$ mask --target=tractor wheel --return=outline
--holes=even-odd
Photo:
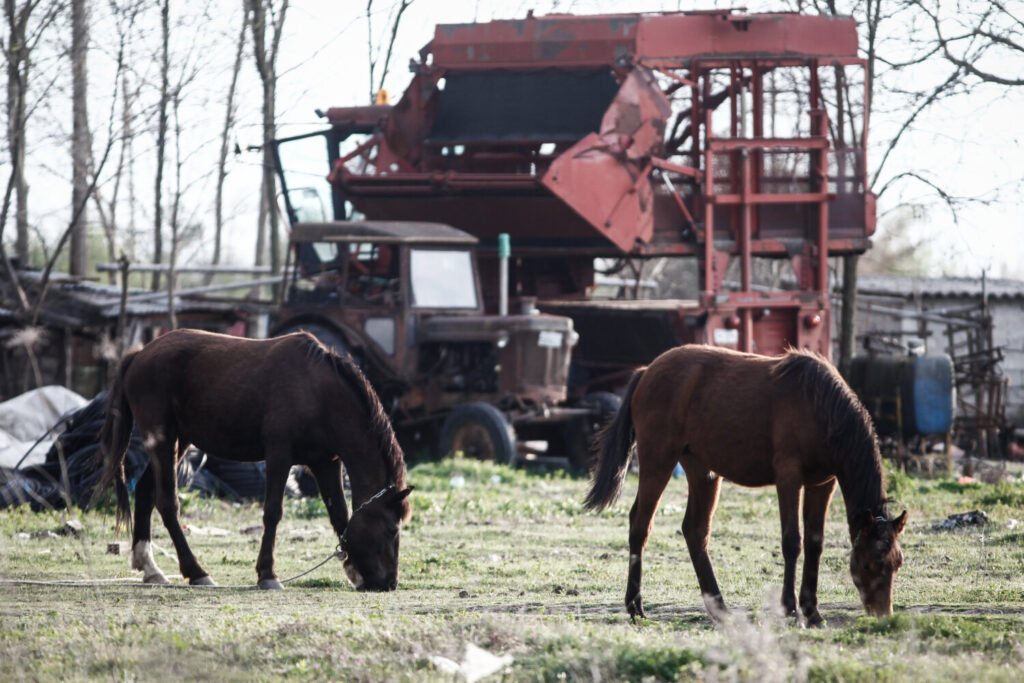
[[[579,405],[593,409],[590,418],[592,427],[595,432],[605,425],[618,411],[622,403],[622,398],[612,392],[593,392],[584,396]]]
[[[479,402],[473,402],[457,406],[443,422],[439,443],[439,449],[442,456],[461,452],[464,457],[510,465],[516,461],[516,439],[514,431],[503,413],[490,404]]]
[[[594,446],[597,434],[616,414],[623,401],[620,397],[610,392],[593,392],[581,398],[579,405],[590,409],[590,414],[582,418],[572,420],[566,425],[564,438],[568,448],[568,455],[571,466],[584,471],[589,471],[594,461]]]

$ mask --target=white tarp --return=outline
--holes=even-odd
[[[59,432],[50,434],[22,461],[27,451],[57,423],[62,416],[85,405],[89,401],[76,393],[63,387],[54,385],[35,389],[0,404],[0,466],[12,468],[21,463],[21,467],[44,463],[46,454]]]

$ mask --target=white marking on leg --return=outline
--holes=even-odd
[[[165,584],[169,582],[156,564],[152,551],[152,547],[150,541],[138,541],[132,549],[131,564],[132,568],[143,572],[143,582],[150,584]]]
[[[630,554],[629,559],[629,568],[631,569],[637,564],[641,562],[642,556],[638,554]]]
[[[724,608],[720,602],[721,597],[702,592],[701,596],[707,611],[713,620],[719,623],[724,623],[729,616],[728,610]]]
[[[143,443],[145,447],[151,451],[158,446],[163,443],[164,439],[163,434],[163,430],[160,428],[156,428],[144,435],[144,439]]]

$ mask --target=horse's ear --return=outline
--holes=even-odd
[[[875,516],[871,510],[865,510],[862,514],[862,520],[865,526],[865,529],[870,532],[874,528],[875,524]]]
[[[411,486],[403,490],[394,493],[391,499],[390,503],[398,512],[402,521],[405,522],[411,517],[411,508],[408,504],[403,502],[409,495],[413,491],[415,487]]]
[[[892,523],[894,530],[894,535],[897,536],[903,532],[907,519],[907,512],[905,509],[899,516],[892,521]]]
[[[402,503],[409,495],[413,491],[415,487],[411,486],[401,490],[394,490],[388,497],[388,503],[397,507],[402,507]]]

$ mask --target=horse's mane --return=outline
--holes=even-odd
[[[870,415],[857,396],[836,370],[825,358],[811,351],[790,348],[772,369],[772,375],[777,381],[786,380],[794,382],[814,407],[825,427],[827,445],[841,460],[839,473],[849,516],[867,510],[874,515],[887,515],[884,478],[877,438]]]
[[[379,452],[384,454],[388,472],[388,480],[400,491],[406,487],[406,467],[402,450],[399,444],[390,420],[378,396],[363,373],[348,356],[337,353],[317,340],[312,334],[306,334],[303,339],[308,343],[308,354],[313,361],[327,363],[335,373],[349,384],[362,399],[369,418],[371,434],[376,437]]]

